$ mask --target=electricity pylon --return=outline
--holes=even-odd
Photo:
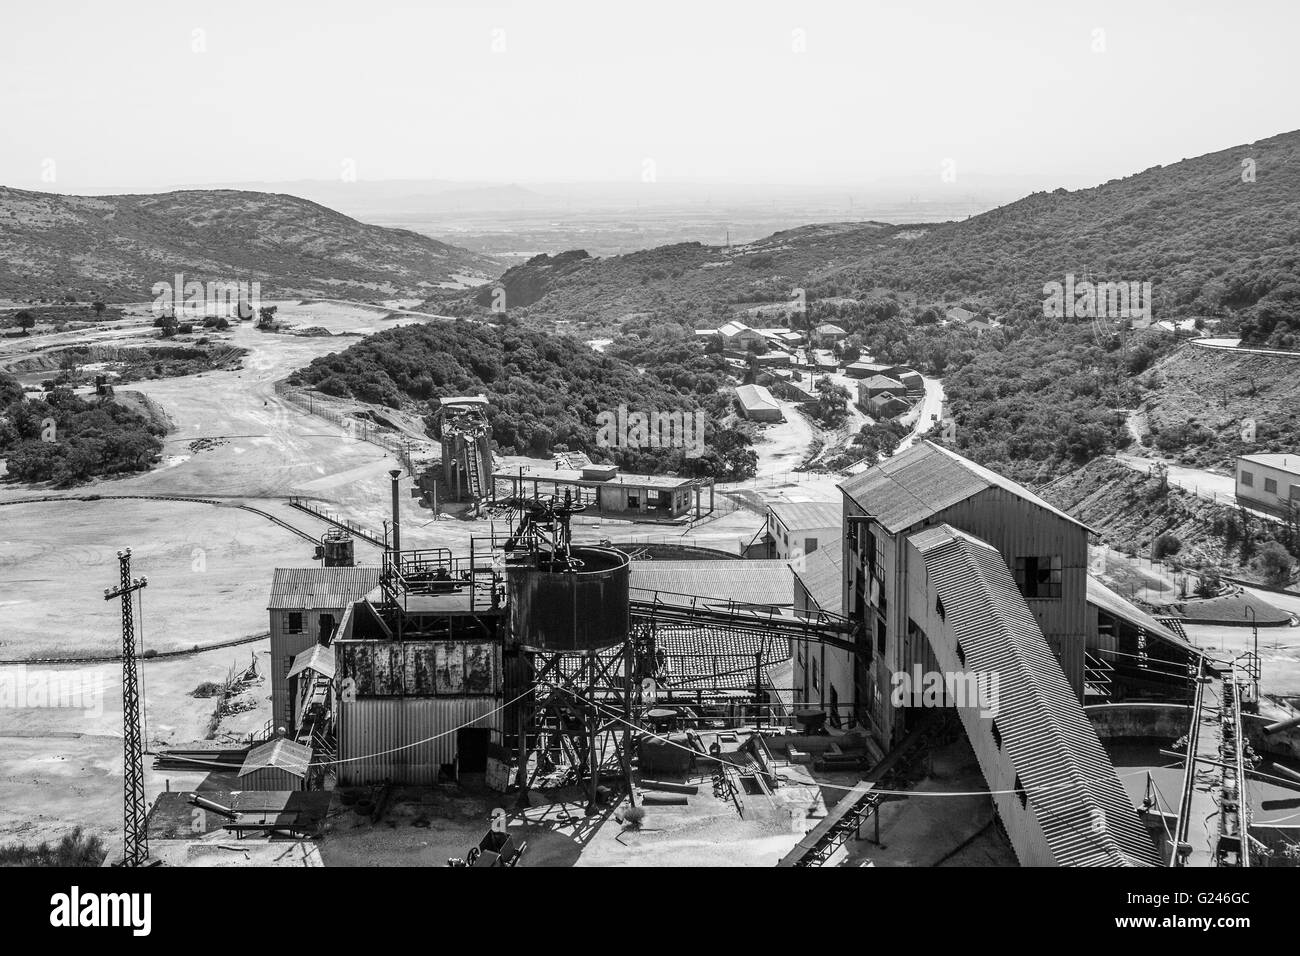
[[[120,596],[122,619],[124,765],[124,848],[121,866],[137,867],[146,865],[149,858],[143,776],[143,753],[140,724],[139,691],[135,647],[134,625],[131,602],[132,593],[147,586],[147,578],[132,580],[130,576],[131,549],[117,551],[120,569],[120,583],[118,587],[104,589],[105,601]]]

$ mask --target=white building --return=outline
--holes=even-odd
[[[1251,507],[1277,514],[1284,514],[1291,508],[1300,509],[1300,454],[1255,454],[1239,456],[1236,465],[1236,495],[1239,501]]]
[[[773,556],[784,560],[797,560],[812,554],[824,545],[833,545],[839,549],[843,512],[843,501],[827,502],[779,502],[769,506],[767,518],[767,531],[773,542]]]

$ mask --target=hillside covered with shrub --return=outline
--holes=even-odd
[[[717,360],[704,359],[694,342],[676,347],[669,341],[648,344],[638,354],[641,369],[617,356],[600,354],[574,338],[527,329],[510,320],[495,323],[462,321],[406,326],[377,333],[341,352],[320,357],[290,378],[291,383],[313,387],[326,394],[400,408],[413,405],[430,414],[440,397],[482,393],[489,399],[492,436],[502,454],[545,456],[556,450],[584,451],[596,459],[608,458],[633,473],[676,471],[736,479],[753,473],[755,460],[746,431],[728,425],[732,418],[730,399],[717,391],[724,379],[699,373]],[[687,459],[680,450],[603,449],[596,445],[600,413],[616,413],[621,404],[631,411],[705,413],[705,455]]]
[[[0,371],[0,457],[6,460],[9,480],[29,482],[51,482],[58,487],[69,487],[87,482],[92,478],[146,470],[159,459],[164,428],[118,403],[83,400],[67,389],[56,388],[39,399],[24,399],[21,385],[12,377]]]
[[[1136,328],[1126,319],[1055,318],[1044,316],[1045,283],[1077,280],[1151,282],[1154,319],[1195,317],[1200,325],[1276,347],[1292,347],[1300,321],[1300,132],[1293,132],[1148,170],[1088,189],[1041,192],[967,220],[936,225],[828,224],[790,230],[747,245],[727,248],[688,243],[602,259],[579,253],[537,258],[506,273],[498,284],[472,295],[446,294],[439,306],[467,314],[483,314],[500,286],[510,316],[536,328],[559,328],[614,338],[611,351],[649,327],[709,328],[735,317],[752,324],[811,328],[830,321],[848,330],[847,358],[867,353],[879,362],[905,363],[944,379],[960,452],[1023,481],[1042,482],[1130,443],[1125,419],[1160,388],[1136,380],[1179,346],[1168,332]],[[946,309],[959,304],[998,323],[983,334],[943,321]],[[1178,452],[1194,448],[1200,433],[1169,421],[1163,444]],[[1267,391],[1286,372],[1275,368],[1259,376],[1257,386]]]

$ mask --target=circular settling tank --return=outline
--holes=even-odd
[[[575,547],[570,551],[573,567],[566,567],[553,560],[549,551],[530,554],[507,567],[507,585],[512,638],[520,644],[533,649],[559,651],[587,651],[622,643],[629,635],[629,558],[623,552],[609,548]]]

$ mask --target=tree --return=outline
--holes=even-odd
[[[1195,593],[1198,597],[1205,598],[1211,598],[1217,595],[1222,586],[1220,577],[1216,571],[1209,571],[1198,578]]]
[[[97,318],[101,317],[106,308],[105,302],[100,301],[94,301],[92,304],[92,308],[95,313]]]
[[[180,325],[174,315],[164,315],[155,320],[155,325],[159,326],[161,330],[160,335],[164,338],[169,338],[175,335]]]
[[[35,325],[35,318],[28,310],[22,310],[17,313],[16,318],[18,325],[23,330],[25,335],[30,334],[29,330]]]
[[[1161,560],[1165,557],[1176,554],[1181,550],[1182,542],[1173,534],[1165,533],[1157,537],[1152,543],[1152,560]]]
[[[1266,579],[1267,583],[1277,586],[1282,586],[1289,582],[1294,563],[1293,558],[1281,544],[1275,541],[1270,541],[1261,547],[1251,566]]]

